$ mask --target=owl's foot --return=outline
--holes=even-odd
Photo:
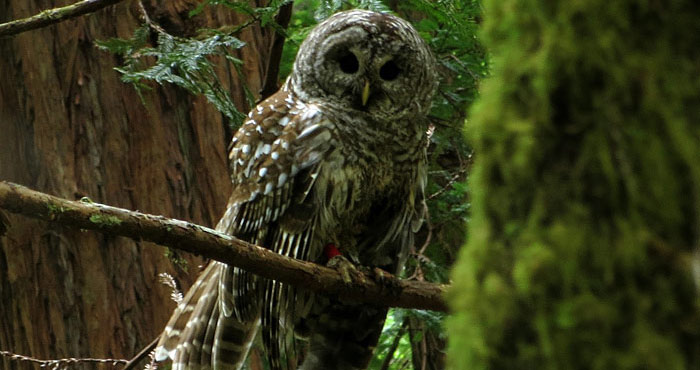
[[[396,295],[400,294],[402,290],[399,281],[396,276],[378,267],[374,267],[369,270],[369,273],[373,278],[376,283],[380,285],[383,290],[387,290],[389,294]]]
[[[351,262],[340,253],[336,246],[332,244],[328,244],[324,249],[324,253],[328,259],[326,266],[337,270],[341,275],[346,285],[350,285],[354,282],[364,283],[366,279],[364,273],[361,271]]]
[[[355,265],[342,255],[338,255],[331,258],[326,265],[326,266],[334,269],[340,272],[344,282],[348,285],[352,285],[354,281],[362,284],[366,281],[365,276]]]
[[[369,273],[374,279],[378,284],[383,285],[391,283],[393,276],[393,275],[382,269],[378,267],[374,267],[369,269]]]

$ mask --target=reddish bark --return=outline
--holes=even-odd
[[[73,200],[86,195],[96,201],[213,226],[221,215],[230,189],[225,148],[231,132],[221,115],[202,98],[194,98],[174,86],[158,87],[144,93],[146,104],[142,104],[132,86],[122,83],[113,68],[119,64],[117,58],[94,47],[94,40],[129,36],[140,23],[137,2],[125,2],[98,12],[0,40],[0,178]],[[11,226],[0,242],[0,349],[42,358],[77,357],[105,357],[128,358],[152,340],[163,327],[175,304],[168,299],[169,289],[158,284],[157,273],[169,272],[188,284],[197,275],[199,259],[186,256],[188,271],[176,270],[161,248],[141,248],[130,239],[88,233],[8,214]],[[204,12],[191,20],[186,14],[195,4],[191,1],[170,1],[165,8],[158,8],[155,0],[145,4],[155,21],[161,22],[171,32],[185,34],[200,27],[242,23],[245,19],[222,9]],[[262,81],[261,73],[273,34],[252,25],[238,36],[248,44],[235,55],[244,61],[245,82],[252,92],[259,92]],[[28,17],[50,7],[66,5],[71,2],[9,0],[0,3],[0,22]],[[244,90],[233,69],[221,67],[220,75],[241,111],[247,111]],[[33,368],[0,358],[0,369]]]

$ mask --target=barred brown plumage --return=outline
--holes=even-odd
[[[332,242],[351,263],[398,272],[402,267],[415,232],[424,215],[423,192],[426,174],[426,114],[437,83],[433,55],[410,24],[392,15],[356,10],[338,13],[317,26],[301,46],[290,77],[279,91],[256,106],[233,138],[230,156],[234,189],[217,230],[269,248],[285,256],[324,264],[323,246]],[[288,368],[293,359],[292,331],[308,337],[310,345],[300,369],[364,369],[369,362],[386,314],[385,308],[354,305],[259,277],[215,261],[207,267],[178,306],[163,333],[157,349],[157,359],[172,358],[175,369],[239,369],[259,326],[271,370]]]

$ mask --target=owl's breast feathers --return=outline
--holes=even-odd
[[[417,192],[421,192],[421,167],[425,164],[422,145],[413,141],[424,139],[420,132],[390,132],[363,127],[362,118],[339,114],[322,103],[303,103],[284,88],[254,108],[233,139],[230,154],[234,189],[225,218],[230,220],[226,231],[238,236],[255,235],[262,226],[276,221],[290,232],[300,231],[314,224],[316,239],[325,238],[321,243],[330,242],[357,247],[369,227],[385,228],[382,232],[390,234],[372,241],[379,244],[398,237],[405,225],[415,218]],[[393,221],[383,226],[367,224],[379,213]],[[308,257],[315,260],[320,252],[317,245]],[[265,239],[259,236],[251,239]]]

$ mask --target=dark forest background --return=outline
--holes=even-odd
[[[689,0],[664,1],[426,0],[347,0],[249,1],[217,0],[127,0],[93,13],[0,40],[0,178],[68,199],[88,197],[93,201],[213,226],[222,214],[230,191],[226,146],[248,109],[275,89],[289,73],[298,46],[314,25],[337,11],[356,7],[396,13],[413,23],[439,60],[440,87],[430,114],[431,130],[428,205],[431,217],[420,232],[403,278],[452,284],[450,317],[431,311],[391,309],[370,369],[700,369],[700,47],[700,6]],[[170,249],[6,214],[8,230],[0,239],[0,350],[40,358],[130,358],[158,335],[175,305],[158,275],[168,273],[185,292],[206,260]],[[25,18],[70,1],[0,1],[0,23]],[[0,356],[0,369],[34,369],[36,365]],[[256,347],[249,358],[249,369],[265,369],[264,354]],[[122,365],[76,364],[70,368],[118,368]]]

